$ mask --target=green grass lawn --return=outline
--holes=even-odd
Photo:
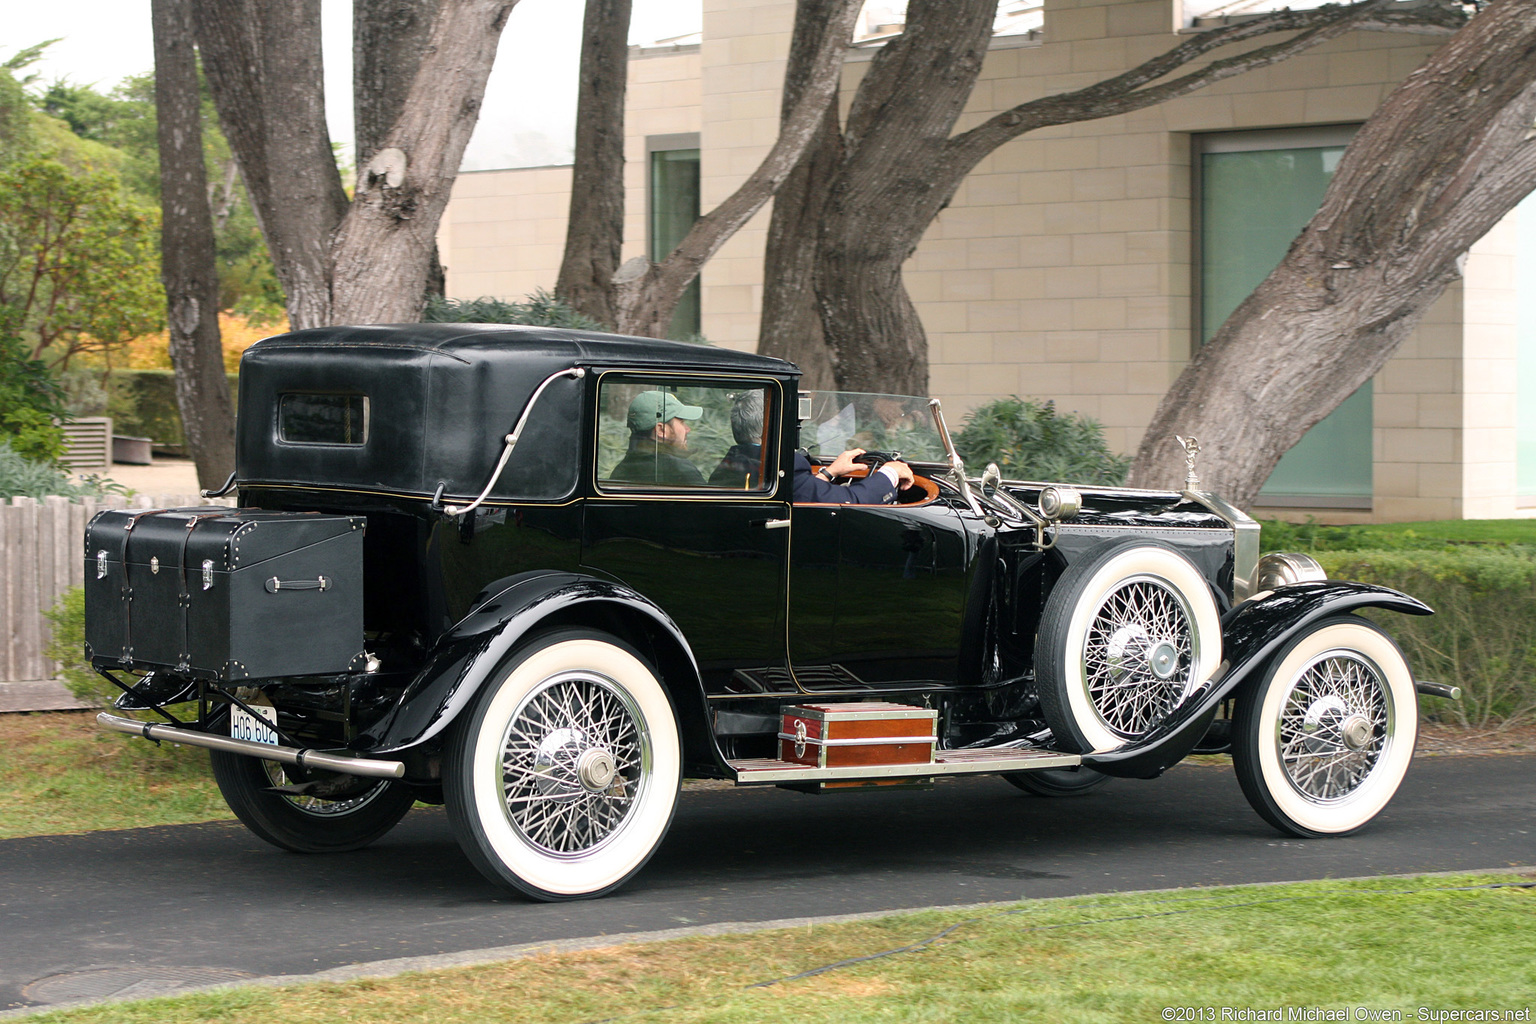
[[[45,1014],[37,1022],[334,1022],[636,1021],[695,1022],[1059,1022],[1262,1019],[1229,1015],[1245,1010],[1279,1011],[1283,1021],[1294,1007],[1347,1011],[1349,1019],[1419,1019],[1419,1007],[1437,1011],[1476,1008],[1530,1012],[1536,991],[1536,895],[1524,887],[1488,888],[1489,883],[1530,885],[1530,878],[1468,876],[1321,882],[1032,901],[1005,908],[933,911],[869,921],[543,955],[478,967],[406,974],[395,978],[274,988],[253,987]],[[1168,1008],[1188,1008],[1205,1016],[1167,1014]]]
[[[95,712],[56,712],[24,714],[0,714],[0,747],[7,755],[0,759],[0,838],[206,821],[232,818],[209,773],[206,752],[195,748],[153,743],[101,729],[94,723]]]

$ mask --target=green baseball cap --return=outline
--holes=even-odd
[[[703,412],[702,407],[684,404],[675,395],[657,390],[641,392],[630,404],[627,420],[631,433],[647,433],[657,425],[678,418],[685,420],[699,420]]]

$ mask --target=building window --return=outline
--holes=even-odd
[[[1281,261],[1293,240],[1318,209],[1331,177],[1355,127],[1221,133],[1196,138],[1199,292],[1196,311],[1199,343],[1209,342],[1226,319]],[[1369,381],[1310,431],[1281,460],[1258,496],[1260,505],[1311,507],[1370,507],[1372,488],[1372,389]]]
[[[1517,500],[1521,507],[1536,507],[1536,196],[1529,196],[1515,208],[1518,239],[1516,254],[1514,288],[1516,296],[1517,366],[1516,421],[1517,425]]]
[[[700,160],[698,134],[679,135],[652,136],[647,139],[648,175],[647,192],[648,214],[648,248],[650,258],[655,261],[665,258],[685,237],[700,215]],[[677,339],[699,334],[701,329],[700,280],[696,276],[684,292],[673,315],[667,336]]]

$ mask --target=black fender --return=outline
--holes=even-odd
[[[1141,738],[1115,750],[1081,755],[1083,765],[1108,775],[1132,778],[1154,778],[1188,755],[1204,735],[1217,714],[1220,703],[1250,679],[1255,678],[1286,643],[1319,619],[1369,606],[1411,614],[1428,615],[1434,611],[1415,598],[1387,588],[1346,581],[1319,581],[1284,586],[1263,598],[1250,600],[1233,608],[1222,619],[1224,659],[1211,679],[1195,688],[1176,710]]]
[[[641,594],[622,584],[572,572],[534,571],[499,580],[481,592],[469,613],[442,636],[425,664],[403,691],[394,707],[355,739],[351,747],[374,754],[397,753],[427,744],[440,736],[473,701],[496,670],[525,638],[541,628],[578,624],[603,628],[621,637],[652,659],[672,699],[686,749],[696,749],[698,724],[706,720],[702,683],[697,663],[680,629],[665,612]],[[713,750],[713,736],[709,734],[708,752]]]

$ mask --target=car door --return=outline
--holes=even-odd
[[[969,544],[960,516],[942,500],[918,506],[796,504],[791,535],[788,623],[790,659],[796,680],[806,690],[822,693],[947,685],[957,679],[961,629],[967,600]]]
[[[615,371],[599,374],[592,489],[583,512],[581,561],[584,568],[625,583],[660,606],[680,627],[698,660],[708,693],[726,693],[732,676],[740,670],[785,678],[784,586],[789,534],[788,485],[777,474],[779,425],[783,404],[782,386],[775,380],[674,373],[630,373]],[[744,434],[739,410],[755,396],[762,403],[761,421]],[[685,444],[678,445],[666,424],[679,418],[687,428]],[[648,434],[630,427],[652,425]],[[660,424],[651,421],[678,413]]]

